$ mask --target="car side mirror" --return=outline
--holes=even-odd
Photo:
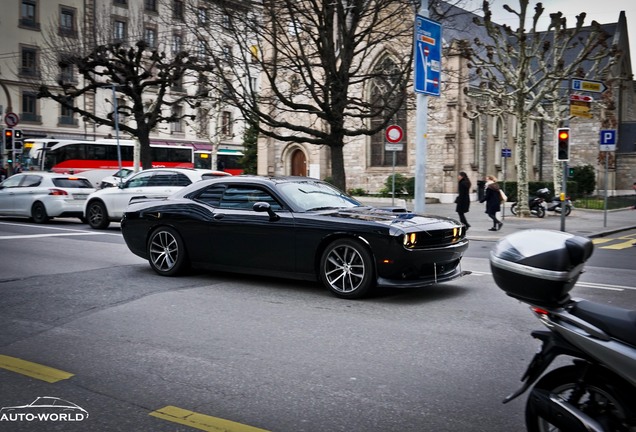
[[[253,206],[253,211],[258,212],[267,212],[270,218],[270,221],[276,221],[280,219],[280,216],[275,213],[272,209],[270,204],[266,202],[256,202]]]

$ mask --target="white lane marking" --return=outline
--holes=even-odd
[[[74,236],[89,235],[103,235],[103,233],[84,232],[84,233],[74,233],[68,232],[70,233],[54,233],[40,234],[20,235],[0,236],[0,240],[19,239],[39,238],[48,237]]]
[[[114,233],[103,231],[89,231],[77,229],[59,227],[47,226],[28,224],[5,222],[0,221],[0,225],[7,225],[24,227],[39,228],[47,230],[53,230],[64,231],[67,233],[61,234],[34,234],[24,235],[4,236],[0,236],[0,239],[7,239],[32,238],[53,236],[62,235],[102,235],[121,236],[121,233]]]

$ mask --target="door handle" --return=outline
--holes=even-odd
[[[223,218],[224,218],[225,214],[221,213],[215,213],[213,217],[215,220],[219,220]]]

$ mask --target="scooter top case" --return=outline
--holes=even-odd
[[[490,266],[496,284],[509,295],[522,301],[539,306],[556,307],[564,304],[570,299],[569,292],[573,287],[582,271],[585,263],[593,253],[593,244],[590,239],[558,231],[548,230],[532,229],[517,232],[509,235],[500,240],[490,252]]]

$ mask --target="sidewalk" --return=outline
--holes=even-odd
[[[501,220],[504,224],[500,231],[488,231],[492,226],[492,221],[485,213],[485,205],[477,202],[471,202],[470,212],[465,215],[471,227],[468,232],[468,239],[475,240],[495,241],[515,231],[526,229],[538,229],[561,230],[561,215],[554,212],[546,212],[546,216],[542,219],[535,216],[531,216],[527,218],[520,218],[511,214],[508,202],[503,209]],[[591,238],[607,236],[619,232],[631,229],[636,229],[636,210],[624,209],[607,211],[580,209],[574,207],[571,214],[565,218],[565,231],[574,234]],[[455,210],[455,204],[425,203],[425,213],[459,219]]]

